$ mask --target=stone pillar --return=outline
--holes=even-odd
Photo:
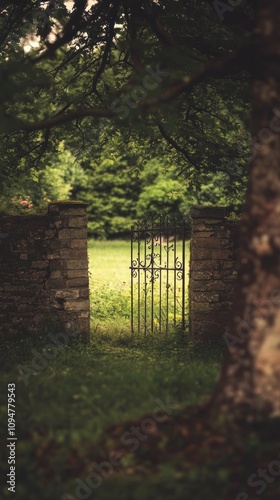
[[[45,285],[47,294],[51,299],[52,306],[56,311],[56,316],[63,327],[68,329],[75,330],[85,338],[89,338],[90,326],[90,316],[89,291],[87,241],[87,227],[86,204],[81,202],[70,202],[60,202],[50,203],[49,207],[50,227],[54,233],[54,237],[51,237],[48,243],[48,253],[47,258],[50,263],[50,273]]]
[[[12,334],[27,335],[43,334],[51,329],[53,325],[63,330],[72,330],[88,339],[90,328],[89,288],[88,274],[86,203],[80,202],[70,202],[54,202],[49,205],[48,213],[39,215],[0,216],[0,337],[8,336]]]
[[[234,291],[234,286],[237,274],[237,224],[225,221],[226,209],[222,207],[195,206],[191,210],[192,229],[190,251],[190,277],[189,281],[190,327],[191,336],[197,341],[214,340],[222,336],[228,329]]]

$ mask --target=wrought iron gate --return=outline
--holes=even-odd
[[[186,224],[184,220],[165,216],[150,216],[137,222],[136,226],[131,229],[131,328],[132,332],[144,333],[163,332],[168,333],[172,327],[178,326],[184,330],[186,321],[185,300],[185,264],[186,260],[185,253]]]

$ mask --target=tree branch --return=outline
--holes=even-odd
[[[72,41],[74,37],[77,33],[80,27],[81,22],[83,14],[87,6],[88,0],[75,0],[75,8],[70,17],[68,21],[65,25],[61,34],[57,36],[55,42],[51,44],[46,42],[47,46],[47,50],[35,58],[31,59],[31,62],[36,63],[51,56],[60,48],[66,44]]]
[[[163,137],[172,147],[174,149],[178,152],[182,154],[189,162],[192,166],[196,167],[196,166],[193,162],[191,157],[186,149],[180,146],[173,138],[169,136],[165,129],[161,124],[157,123],[157,126],[160,132]]]
[[[237,71],[241,71],[245,65],[245,58],[248,63],[248,57],[251,53],[251,46],[249,45],[243,47],[236,52],[226,57],[212,62],[197,71],[191,76],[185,76],[163,91],[157,96],[152,97],[142,102],[138,107],[144,112],[148,111],[151,108],[160,104],[169,102],[181,94],[188,91],[189,93],[193,88],[193,87],[200,83],[209,77],[216,77],[226,72]]]
[[[110,54],[113,41],[115,33],[114,32],[115,25],[117,18],[120,4],[120,0],[115,0],[114,4],[112,10],[111,8],[112,13],[110,21],[108,22],[107,31],[107,39],[102,57],[100,65],[94,76],[92,84],[92,90],[98,94],[97,87],[98,82],[106,67],[107,62]]]
[[[145,67],[143,63],[136,47],[137,33],[137,29],[134,20],[135,13],[131,12],[132,7],[127,0],[123,0],[124,11],[127,24],[128,39],[132,65],[136,73],[141,72]]]
[[[159,41],[164,43],[167,46],[177,48],[181,48],[180,44],[178,42],[174,36],[163,27],[158,18],[158,14],[156,6],[154,5],[153,13],[152,14],[147,12],[147,10],[141,10],[141,13],[144,19],[147,21],[151,28],[153,32],[157,37]]]
[[[228,11],[225,12],[224,18],[222,21],[225,25],[230,27],[236,25],[245,30],[249,32],[252,32],[255,22],[253,16],[251,17],[246,13],[244,9],[237,5],[234,7],[228,6]],[[246,0],[255,15],[256,6],[257,2],[250,0]],[[217,17],[217,22],[221,22],[219,19],[217,11],[215,10],[214,1],[212,0],[206,0],[209,5],[213,8]]]
[[[184,77],[163,91],[157,96],[147,99],[138,105],[138,109],[143,112],[147,112],[150,109],[163,103],[169,102],[184,92],[190,92],[195,86],[209,77],[218,76],[224,73],[243,69],[244,63],[250,61],[251,51],[251,46],[247,45],[235,53],[225,58],[212,62],[199,70],[191,76]],[[86,117],[109,118],[113,118],[118,117],[116,113],[110,109],[102,108],[87,108],[83,109],[78,109],[68,113],[58,114],[50,118],[39,121],[40,122],[28,123],[18,121],[18,130],[24,130],[28,132],[50,128],[77,119],[81,119]],[[251,64],[254,65],[254,61],[251,57]]]
[[[31,132],[46,129],[53,127],[72,121],[76,119],[81,119],[86,117],[107,118],[112,118],[116,117],[116,113],[115,113],[109,109],[101,108],[88,108],[86,109],[78,109],[74,111],[64,114],[59,113],[52,117],[47,119],[32,123],[21,121],[18,122],[18,130],[23,130],[27,132]]]

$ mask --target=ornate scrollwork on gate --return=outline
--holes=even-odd
[[[144,334],[155,331],[166,332],[170,330],[171,325],[176,326],[179,322],[184,329],[185,323],[185,248],[186,228],[185,221],[165,216],[150,215],[142,220],[137,221],[131,232],[131,324],[132,332],[144,332]],[[180,287],[177,286],[177,281],[181,283]]]

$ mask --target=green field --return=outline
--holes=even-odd
[[[113,241],[108,241],[90,240],[88,245],[89,255],[90,286],[91,294],[91,326],[93,333],[111,331],[119,334],[130,333],[130,327],[130,242],[117,240]]]
[[[131,330],[130,320],[131,312],[131,274],[130,270],[131,252],[130,242],[117,240],[107,241],[89,240],[89,261],[90,277],[91,299],[91,324],[93,332],[105,332],[109,330],[118,334],[129,334]],[[186,249],[186,268],[188,268],[189,252],[189,245],[187,242]],[[186,271],[185,282],[185,288],[188,289],[188,271]],[[181,251],[181,242],[177,246],[179,256]],[[170,305],[170,316],[172,316],[172,305]]]

